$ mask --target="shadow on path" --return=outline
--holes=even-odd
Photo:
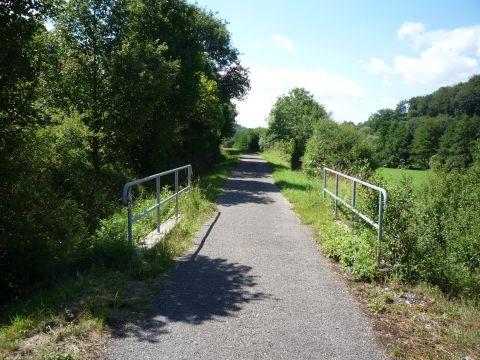
[[[258,157],[243,155],[238,167],[231,175],[225,185],[224,190],[217,200],[218,204],[224,206],[232,206],[242,204],[270,204],[275,202],[268,193],[278,193],[280,189],[272,183],[264,179],[272,173],[265,162],[259,161]]]
[[[114,329],[113,336],[117,338],[134,337],[139,341],[158,342],[160,335],[169,333],[168,323],[177,322],[182,322],[195,325],[200,325],[204,322],[217,318],[233,316],[240,310],[244,304],[254,301],[258,301],[268,298],[267,294],[252,291],[257,284],[256,277],[250,274],[252,267],[236,263],[231,263],[221,258],[212,259],[207,256],[198,255],[180,263],[174,273],[172,283],[164,290],[155,303],[156,310],[149,315],[147,320],[137,324],[124,324]]]
[[[154,302],[155,310],[147,315],[147,319],[141,322],[118,324],[113,332],[113,336],[117,338],[133,337],[139,341],[158,342],[161,336],[175,330],[171,325],[178,322],[196,325],[219,318],[234,316],[246,303],[267,299],[271,295],[254,291],[257,282],[250,266],[228,261],[223,258],[211,258],[200,253],[221,214],[219,211],[207,230],[195,252],[187,255],[176,262],[176,268],[171,271],[169,284],[163,289]],[[267,193],[278,192],[278,188],[271,183],[258,179],[270,173],[268,166],[264,163],[259,166],[258,158],[244,155],[238,167],[226,182],[224,192],[218,197],[217,204],[228,206],[244,203],[268,204],[273,201]]]

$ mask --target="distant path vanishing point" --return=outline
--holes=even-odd
[[[312,237],[311,229],[301,223],[275,185],[266,162],[258,156],[244,154],[237,168],[231,175],[218,201],[219,213],[204,225],[198,236],[196,248],[182,258],[172,272],[170,282],[155,301],[155,309],[142,325],[129,325],[109,343],[108,353],[109,359],[366,359],[387,359],[386,355],[375,342],[369,321],[360,311],[340,280],[336,278]]]

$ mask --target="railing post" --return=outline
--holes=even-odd
[[[352,180],[352,208],[355,208],[356,202],[356,181],[354,180]],[[352,211],[351,218],[352,223],[353,223],[355,214]]]
[[[380,251],[382,236],[383,215],[383,196],[381,190],[379,193],[379,206],[378,223],[377,244],[377,252],[376,256],[377,266],[378,268],[380,265]]]
[[[192,186],[191,185],[192,169],[190,165],[189,165],[187,169],[188,173],[188,187]]]
[[[335,183],[335,193],[334,210],[334,217],[336,220],[337,216],[337,207],[338,191],[339,183],[338,185],[339,177],[337,173],[335,176],[336,185]]]
[[[326,195],[326,170],[327,169],[323,168],[323,199],[325,199]]]
[[[127,205],[128,221],[127,219],[128,225],[127,224],[128,229],[127,234],[128,238],[128,242],[131,246],[132,242],[132,199],[130,191],[130,188],[128,188],[127,193]]]
[[[176,220],[178,220],[179,208],[179,202],[178,185],[178,171],[175,171],[175,184],[176,202]]]
[[[352,186],[352,207],[355,207],[356,203],[356,181],[353,181]]]
[[[157,210],[157,214],[156,212],[157,221],[156,219],[157,225],[157,234],[160,234],[161,230],[161,209],[160,205],[161,197],[161,186],[160,177],[157,177],[156,180],[156,192]]]

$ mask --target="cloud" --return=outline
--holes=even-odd
[[[423,23],[406,22],[399,29],[397,34],[399,39],[414,49],[418,56],[410,56],[398,55],[394,57],[392,66],[388,65],[384,60],[372,57],[367,67],[368,71],[375,74],[381,74],[385,76],[394,74],[399,75],[410,85],[426,85],[434,87],[448,85],[466,80],[473,75],[479,72],[480,42],[480,25],[447,30],[426,31]]]
[[[285,36],[283,35],[277,34],[272,37],[272,41],[273,41],[275,47],[286,50],[286,51],[291,53],[295,53],[298,51],[295,47],[294,42]]]
[[[425,27],[423,23],[404,22],[406,23],[402,24],[397,33],[398,38],[403,41],[408,41],[412,42],[412,40],[417,48],[418,44],[415,43],[415,40],[418,39],[418,38],[420,34],[424,33]]]
[[[239,113],[237,120],[241,125],[249,127],[267,126],[267,118],[272,106],[280,95],[285,94],[295,87],[304,87],[313,94],[316,100],[325,105],[328,111],[333,111],[336,119],[343,120],[350,120],[353,113],[352,102],[359,101],[364,95],[363,89],[355,82],[345,77],[329,73],[322,69],[305,70],[280,68],[268,68],[262,65],[255,65],[250,67],[251,91],[245,100],[235,102]]]
[[[389,76],[387,75],[395,73],[394,69],[387,65],[384,60],[375,57],[371,57],[368,64],[366,66],[367,70],[371,73],[375,75],[382,74],[384,75],[384,83],[386,84],[390,84]]]

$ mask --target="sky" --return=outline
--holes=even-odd
[[[266,127],[268,114],[276,99],[296,87],[303,87],[312,93],[315,99],[326,107],[336,121],[365,122],[372,113],[383,108],[394,108],[400,100],[430,93],[442,86],[452,85],[469,79],[472,75],[480,73],[480,0],[436,0],[358,1],[272,0],[199,0],[191,2],[214,13],[228,23],[227,27],[231,34],[232,45],[239,50],[241,63],[250,70],[251,91],[243,101],[235,101],[238,113],[237,122],[246,127]]]

